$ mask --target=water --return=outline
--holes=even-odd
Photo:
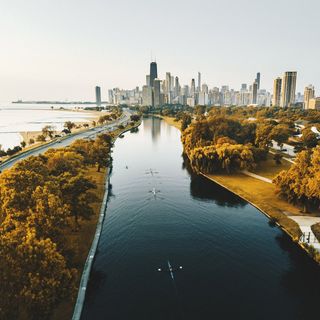
[[[269,225],[267,218],[256,209],[228,191],[205,179],[192,174],[183,159],[179,131],[159,119],[144,119],[138,133],[127,133],[123,139],[118,139],[113,152],[114,164],[111,180],[112,188],[102,235],[92,273],[82,319],[131,319],[272,319],[306,319],[319,316],[318,304],[320,300],[320,270],[282,231]],[[166,266],[168,259],[173,266],[183,265],[183,271],[175,273],[175,283],[168,273],[157,272],[157,268]],[[155,196],[150,192],[154,188],[158,191]]]
[[[19,145],[22,139],[20,132],[33,131],[41,131],[45,125],[53,125],[58,130],[62,130],[63,126],[66,121],[81,122],[91,121],[94,116],[87,112],[71,112],[71,109],[75,109],[76,105],[64,105],[34,104],[16,104],[0,103],[0,144],[4,150]],[[61,107],[68,110],[57,110]],[[53,111],[51,108],[53,106]]]

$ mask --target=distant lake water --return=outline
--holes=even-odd
[[[52,125],[58,130],[62,130],[63,126],[66,121],[81,122],[90,121],[93,119],[94,115],[88,112],[74,110],[80,106],[68,104],[66,105],[58,104],[60,105],[48,104],[22,104],[0,103],[0,144],[4,150],[19,145],[22,139],[20,132],[33,131],[40,131],[46,125]],[[61,108],[65,109],[67,110],[58,110]],[[71,109],[75,112],[70,112]],[[82,109],[85,106],[81,106]]]

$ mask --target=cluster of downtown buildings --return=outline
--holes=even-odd
[[[198,73],[197,82],[193,78],[190,85],[181,85],[178,77],[174,76],[167,72],[164,80],[158,79],[157,62],[151,62],[150,67],[150,73],[146,77],[146,83],[140,91],[139,86],[132,90],[123,90],[116,88],[108,91],[108,103],[111,105],[124,105],[145,106],[157,108],[167,105],[186,105],[192,107],[197,105],[212,106],[246,106],[250,105],[259,106],[277,106],[281,107],[302,106],[307,109],[320,109],[320,98],[316,98],[314,88],[311,84],[305,88],[304,94],[296,93],[296,88],[297,72],[288,71],[284,73],[283,77],[274,79],[273,94],[264,89],[260,88],[261,74],[258,72],[255,79],[250,85],[242,84],[240,90],[231,89],[226,85],[220,88],[216,87],[209,89],[207,84],[201,82],[201,72]],[[101,94],[100,87],[96,87],[96,100],[97,104],[101,104]]]

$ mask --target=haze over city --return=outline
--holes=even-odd
[[[315,63],[320,55],[320,46],[316,36],[320,26],[318,17],[320,6],[317,0],[297,1],[282,0],[278,1],[197,1],[128,1],[34,1],[2,1],[0,13],[0,36],[2,40],[2,49],[0,53],[0,101],[9,101],[18,99],[77,100],[94,100],[93,86],[98,85],[102,87],[102,98],[107,100],[107,89],[116,87],[128,89],[144,85],[146,75],[149,71],[149,62],[153,59],[157,59],[159,77],[164,78],[167,71],[179,76],[181,83],[189,84],[192,78],[196,78],[198,70],[202,73],[202,80],[211,87],[225,85],[238,89],[242,83],[250,83],[257,72],[262,72],[261,86],[272,92],[273,80],[288,70],[298,71],[297,84],[297,92],[303,92],[305,86],[312,83],[318,93],[320,86],[320,65]]]

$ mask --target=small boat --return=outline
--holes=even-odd
[[[161,272],[163,271],[166,272],[170,273],[170,275],[173,281],[175,280],[174,277],[174,272],[179,271],[180,271],[184,268],[181,266],[180,266],[177,268],[173,268],[171,265],[169,260],[167,261],[168,269],[164,269],[158,268],[158,271]]]

